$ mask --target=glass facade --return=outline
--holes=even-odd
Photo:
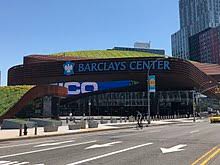
[[[75,116],[90,116],[129,116],[131,115],[136,116],[138,111],[147,117],[148,113],[148,107],[147,92],[142,92],[113,92],[98,94],[93,95],[71,100],[62,104],[62,99],[60,103],[60,98],[54,97],[48,97],[40,98],[36,99],[28,105],[21,111],[15,116],[19,117],[44,117],[52,115],[55,116],[68,116],[70,112]],[[156,118],[167,116],[186,117],[186,115],[193,115],[193,95],[194,91],[190,90],[180,91],[158,91],[155,93],[151,93],[150,100],[150,109],[151,117]],[[201,112],[209,110],[207,109],[219,110],[218,107],[220,107],[220,101],[215,99],[206,98],[202,97],[204,98],[195,99],[195,103],[196,112]],[[44,99],[51,100],[50,104]]]
[[[147,107],[148,103],[147,98],[147,92],[111,92],[107,93],[99,94],[91,96],[84,97],[77,100],[72,101],[65,105],[61,105],[60,109],[61,115],[67,115],[71,112],[74,115],[89,115],[89,109],[91,109],[91,115],[98,116],[102,115],[105,116],[124,116],[135,115],[139,111],[146,115],[147,115]],[[155,93],[151,93],[150,105],[151,107],[151,115],[154,116],[159,115],[163,116],[172,115],[183,115],[188,113],[192,114],[192,107],[193,103],[192,99],[193,91],[159,91]],[[89,107],[89,103],[91,103],[91,107]]]

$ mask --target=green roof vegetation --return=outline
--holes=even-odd
[[[50,55],[61,56],[72,56],[80,58],[89,58],[93,59],[94,58],[98,59],[109,58],[119,58],[136,57],[154,57],[156,56],[161,57],[162,55],[148,53],[144,52],[134,51],[127,51],[109,50],[93,50],[89,51],[80,51],[68,52],[64,52],[53,54]]]
[[[29,90],[34,86],[6,86],[4,87],[0,87],[0,116],[1,116],[9,110],[14,104],[18,102],[21,97]]]

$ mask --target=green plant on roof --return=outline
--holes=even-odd
[[[106,58],[120,58],[137,57],[160,57],[163,55],[154,54],[145,52],[133,51],[127,51],[109,50],[93,50],[89,51],[80,51],[68,52],[64,52],[53,54],[50,55],[59,56],[72,56],[78,58],[101,58],[99,59]]]
[[[33,87],[34,86],[7,86],[3,87],[0,87],[0,116],[1,116],[5,113],[13,106],[14,106],[25,93]]]

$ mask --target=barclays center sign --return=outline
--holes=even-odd
[[[149,68],[155,70],[170,70],[170,62],[166,60],[134,60],[130,61],[114,61],[94,62],[76,62],[78,63],[68,61],[63,64],[64,71],[64,75],[73,75],[76,73],[86,73],[95,72],[108,72],[127,71],[145,71],[149,69]]]

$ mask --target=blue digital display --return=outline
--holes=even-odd
[[[67,82],[63,84],[68,90],[68,95],[77,95],[92,92],[108,90],[120,88],[126,87],[138,84],[139,82],[131,80],[121,80],[123,81],[119,81],[101,82]],[[59,85],[61,85],[60,83]]]

